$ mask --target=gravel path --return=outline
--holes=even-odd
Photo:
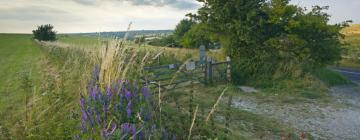
[[[239,97],[234,99],[233,104],[234,107],[252,112],[257,114],[269,116],[287,124],[288,124],[301,131],[312,134],[316,139],[337,140],[360,140],[360,86],[353,85],[351,86],[340,86],[331,88],[329,93],[333,99],[332,102],[328,103],[319,102],[315,100],[313,101],[289,104],[270,102],[262,102],[253,97],[245,96]],[[355,83],[360,84],[360,71],[344,69],[336,69]]]

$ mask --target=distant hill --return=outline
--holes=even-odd
[[[137,30],[133,31],[129,31],[128,35],[128,39],[132,40],[136,38],[138,36],[154,37],[167,36],[171,34],[172,34],[173,30]],[[93,36],[97,36],[99,35],[103,37],[115,37],[122,38],[125,36],[126,32],[126,31],[116,31],[112,32],[102,32],[82,33],[72,33],[67,35],[76,35]]]
[[[341,31],[343,33],[346,35],[360,35],[360,24],[355,24],[351,25],[351,26],[346,28]]]

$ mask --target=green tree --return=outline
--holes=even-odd
[[[173,35],[173,39],[177,42],[175,43],[180,44],[181,41],[183,37],[191,28],[195,23],[193,20],[189,19],[184,19],[180,21],[177,25],[175,29]]]
[[[160,38],[153,39],[147,44],[154,46],[172,46],[176,45],[175,42],[175,41],[172,35],[171,35],[169,36],[168,36]]]
[[[146,40],[145,41],[145,36],[139,36],[141,37],[136,37],[135,39],[135,43],[139,45],[139,47],[144,44]]]
[[[181,45],[188,48],[197,48],[201,45],[203,45],[207,48],[210,48],[212,44],[211,39],[211,34],[208,30],[207,26],[208,25],[200,23],[202,24],[197,24],[193,25],[189,31],[185,33],[181,40]]]
[[[37,27],[37,29],[32,31],[34,36],[34,39],[36,39],[40,41],[55,41],[56,39],[56,31],[53,30],[54,27],[52,25],[48,24],[44,25],[41,25]]]
[[[189,14],[190,17],[198,22],[207,25],[208,29],[221,43],[224,48],[226,54],[232,57],[233,63],[233,79],[238,79],[237,83],[241,83],[253,77],[272,77],[277,71],[281,70],[283,75],[292,74],[293,70],[288,69],[297,68],[304,69],[309,67],[313,69],[325,66],[334,62],[340,59],[340,50],[341,43],[338,38],[341,37],[340,30],[347,25],[346,23],[333,25],[328,24],[329,19],[329,15],[324,12],[328,7],[321,7],[315,6],[312,10],[308,11],[294,5],[289,4],[289,0],[238,0],[234,1],[212,0],[197,0],[204,3],[204,6],[198,10],[197,14]]]

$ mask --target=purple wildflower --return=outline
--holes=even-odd
[[[151,129],[153,132],[156,128],[156,124],[153,124],[151,128]]]
[[[93,87],[90,94],[93,99],[95,100],[96,99],[96,95],[98,91],[98,85],[95,85],[94,89]]]
[[[98,81],[99,79],[100,70],[99,66],[96,66],[93,70],[93,72],[94,80]]]
[[[132,103],[133,102],[129,101],[126,109],[127,115],[129,117],[131,117],[132,109],[131,111]]]
[[[130,131],[133,136],[134,139],[136,136],[136,129],[135,124],[132,124],[130,128]]]
[[[108,87],[106,91],[107,100],[111,100],[110,99],[112,95],[112,93],[110,87]]]
[[[143,87],[141,91],[142,93],[142,94],[146,100],[150,97],[150,92],[148,88],[147,87]]]
[[[131,91],[126,90],[125,93],[125,97],[128,99],[126,100],[131,100],[132,96],[132,95]]]
[[[107,105],[104,103],[102,107],[103,111],[105,115],[105,119],[107,116]]]
[[[122,126],[122,130],[121,135],[124,136],[128,135],[131,136],[131,134],[134,138],[136,135],[136,128],[134,124],[124,123]]]
[[[100,104],[101,103],[103,102],[103,95],[102,94],[98,94],[97,98]]]

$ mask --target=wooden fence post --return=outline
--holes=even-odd
[[[208,67],[208,82],[210,83],[214,82],[212,81],[213,79],[213,70],[212,66],[213,68],[212,63],[213,63],[211,58],[210,58],[207,63],[209,63],[206,65],[208,65],[207,69]]]
[[[207,57],[205,57],[204,70],[204,83],[207,84],[208,84],[208,66]]]

